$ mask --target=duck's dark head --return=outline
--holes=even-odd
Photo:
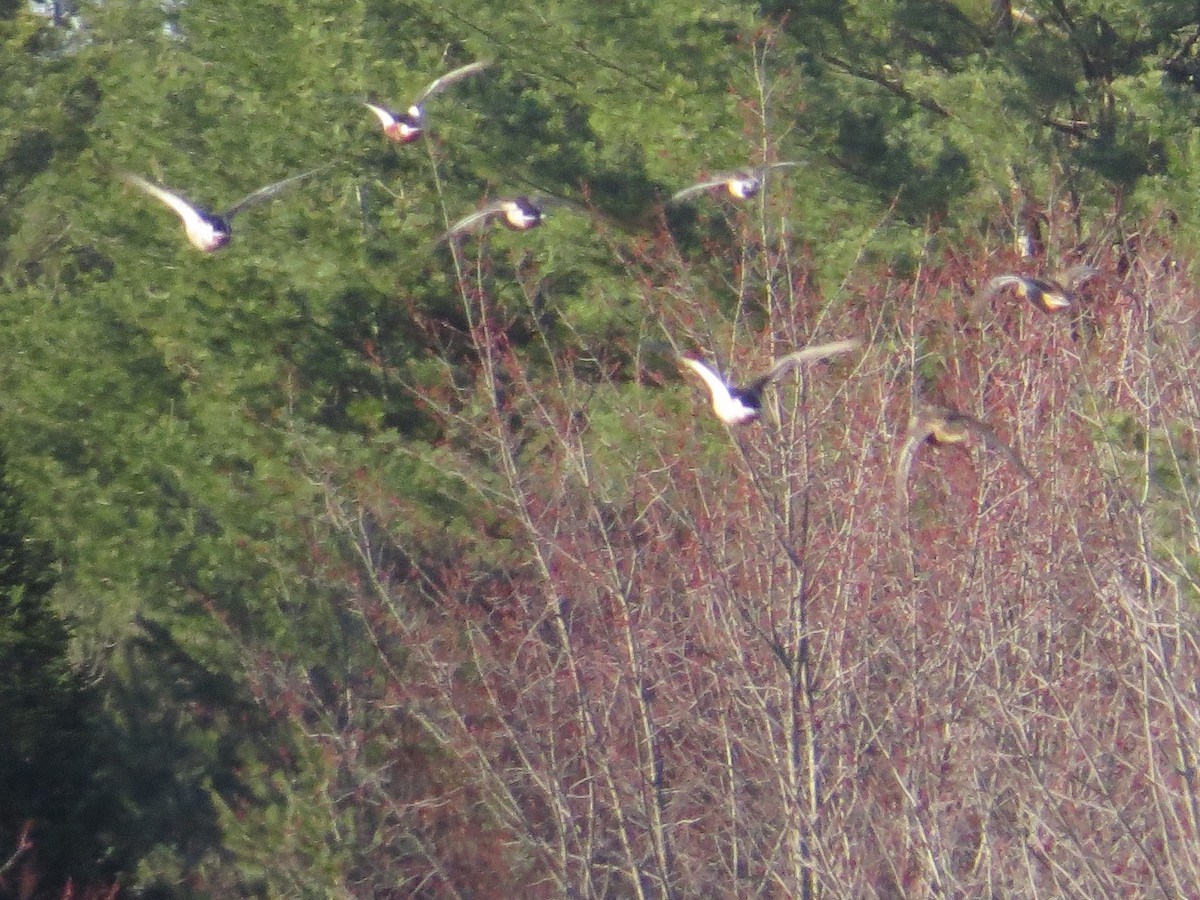
[[[743,388],[733,388],[730,392],[730,396],[736,409],[737,417],[728,419],[734,424],[745,424],[756,419],[760,416],[762,407],[762,391]]]

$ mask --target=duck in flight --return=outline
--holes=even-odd
[[[945,407],[925,406],[914,415],[901,450],[895,472],[895,478],[897,497],[903,509],[907,504],[907,485],[912,464],[917,450],[924,442],[939,445],[964,443],[972,432],[982,439],[988,446],[1002,454],[1013,467],[1028,481],[1034,481],[1034,475],[1021,460],[1013,449],[1005,442],[984,422],[967,414]]]
[[[397,113],[383,106],[368,102],[363,104],[373,112],[378,119],[386,136],[397,143],[406,144],[415,140],[423,133],[424,105],[426,101],[460,80],[484,69],[489,65],[490,61],[481,60],[462,66],[447,73],[434,80],[422,91],[404,113]]]
[[[182,197],[137,175],[125,174],[123,180],[162,202],[179,216],[189,242],[202,252],[213,252],[228,244],[232,235],[231,224],[233,217],[250,207],[272,198],[286,188],[327,168],[324,166],[287,178],[259,189],[244,197],[223,212],[215,213],[193,205]]]
[[[1074,304],[1075,293],[1082,284],[1098,274],[1098,270],[1090,265],[1075,265],[1054,279],[1046,279],[1012,273],[999,275],[989,280],[980,301],[986,301],[1003,288],[1013,286],[1019,296],[1045,312],[1054,313],[1068,308]]]
[[[684,356],[680,359],[701,377],[710,391],[713,410],[721,421],[730,425],[742,425],[753,421],[761,415],[763,392],[767,387],[781,378],[797,365],[854,350],[862,345],[862,340],[856,338],[807,347],[779,358],[768,372],[741,387],[732,387],[710,368],[699,360]]]
[[[542,225],[550,207],[563,206],[574,208],[574,204],[560,198],[540,196],[536,197],[516,196],[493,200],[454,223],[439,239],[439,243],[451,240],[458,235],[478,230],[497,222],[512,231],[524,232]]]
[[[775,169],[801,165],[799,161],[785,161],[762,166],[715,174],[675,193],[671,198],[670,203],[677,203],[699,194],[711,191],[715,189],[724,188],[731,197],[738,200],[750,199],[759,194],[769,172]]]

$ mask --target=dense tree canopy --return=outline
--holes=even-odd
[[[20,766],[68,766],[77,780],[52,784],[0,770],[29,795],[0,809],[0,895],[116,885],[146,896],[1058,896],[1193,896],[1199,883],[1195,602],[1200,565],[1193,285],[1200,22],[1195,4],[1138,0],[804,2],[508,0],[105,2],[0,5],[0,410],[10,454],[0,496],[0,648],[32,663],[5,666],[1,715]],[[736,376],[809,342],[862,336],[862,352],[801,368],[768,391],[760,423],[726,430],[676,355],[686,352]],[[318,171],[233,218],[230,245],[209,255],[190,247],[175,212],[122,177],[140,176],[218,212],[267,183]],[[905,447],[909,416],[926,400],[984,419],[1036,475],[1033,486],[987,445]],[[1044,277],[1077,262],[1098,269],[1064,313],[1047,315],[987,281],[1008,270]],[[365,100],[402,112],[432,78],[475,59],[491,65],[427,101],[422,139],[389,142]],[[495,197],[543,198],[546,224],[520,233],[497,224],[439,242],[448,226]],[[741,203],[718,187],[674,204],[670,197],[703,177],[774,163],[761,192]],[[25,819],[36,824],[37,856],[19,844]]]

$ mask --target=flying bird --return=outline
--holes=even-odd
[[[710,191],[716,188],[724,188],[732,198],[740,200],[750,199],[760,192],[768,173],[774,169],[802,165],[797,161],[785,161],[762,166],[715,174],[708,178],[679,191],[672,196],[670,202],[675,204],[698,194]]]
[[[699,360],[684,356],[680,360],[697,373],[705,382],[711,394],[712,407],[717,416],[726,424],[735,425],[747,424],[760,417],[763,392],[769,385],[779,380],[797,365],[854,350],[862,345],[862,340],[856,338],[807,347],[779,358],[767,373],[740,387],[732,387],[711,369]]]
[[[961,412],[944,407],[926,406],[914,414],[901,451],[895,473],[897,497],[903,507],[907,506],[907,485],[912,464],[917,450],[922,443],[943,444],[955,444],[965,442],[972,432],[981,437],[988,446],[1002,454],[1015,469],[1028,481],[1034,481],[1034,476],[1010,446],[1006,443],[983,421]]]
[[[1046,279],[1012,273],[996,276],[989,281],[981,298],[981,302],[988,300],[998,291],[1009,286],[1014,286],[1018,295],[1043,311],[1053,313],[1070,307],[1074,301],[1075,291],[1086,281],[1098,274],[1098,269],[1088,265],[1076,265],[1060,275],[1057,279]]]
[[[541,196],[535,197],[517,196],[493,200],[454,223],[439,239],[439,243],[453,239],[457,235],[477,230],[497,222],[510,230],[522,232],[530,230],[542,224],[549,209],[558,206],[576,207],[568,201],[559,198]]]
[[[228,244],[232,236],[231,222],[234,216],[252,206],[270,199],[286,188],[327,168],[323,166],[304,173],[287,178],[259,189],[244,197],[223,212],[215,213],[193,205],[182,197],[137,175],[125,174],[122,179],[165,204],[179,216],[189,242],[198,249],[205,252],[213,252]]]
[[[462,66],[443,75],[431,82],[417,97],[404,113],[397,113],[383,106],[368,102],[363,104],[373,112],[378,119],[386,136],[397,143],[406,144],[415,140],[423,133],[424,109],[424,102],[460,80],[484,69],[489,65],[490,61],[481,60]]]

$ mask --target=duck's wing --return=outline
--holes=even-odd
[[[180,196],[136,175],[130,174],[125,174],[121,176],[125,182],[139,189],[163,203],[173,210],[180,218],[186,228],[190,229],[203,225],[204,219],[199,210]]]
[[[709,178],[694,184],[677,192],[670,198],[669,203],[676,203],[726,184],[733,178],[745,177],[747,173],[743,172],[729,172],[716,174]]]
[[[1068,269],[1060,275],[1059,280],[1068,291],[1074,291],[1087,281],[1099,274],[1099,270],[1091,265],[1079,264]]]
[[[902,510],[906,509],[908,497],[907,489],[910,472],[917,449],[928,439],[933,430],[932,418],[927,412],[913,417],[898,458],[894,475],[897,500]]]
[[[1028,287],[1029,280],[1026,276],[1010,273],[1006,273],[992,278],[987,284],[981,294],[981,298],[986,300],[1005,287],[1021,285]]]
[[[982,421],[972,416],[959,412],[947,413],[947,422],[951,423],[962,424],[981,437],[988,446],[1002,454],[1027,481],[1034,481],[1034,475],[1023,462],[1009,444],[1004,441],[992,428]]]
[[[1013,273],[1007,273],[992,277],[976,294],[970,305],[972,315],[977,319],[983,316],[988,312],[990,299],[1000,291],[1009,286],[1021,286],[1024,293],[1029,295],[1029,278]]]
[[[593,217],[598,215],[580,203],[557,195],[541,193],[532,194],[526,198],[544,214],[558,210],[566,210],[585,217]]]
[[[804,165],[803,161],[779,161],[754,168],[753,172],[761,177],[776,169],[795,167]]]
[[[679,360],[698,374],[705,382],[715,403],[719,398],[728,401],[731,397],[729,387],[715,372],[702,362],[691,357],[681,356]]]
[[[413,102],[413,106],[420,106],[427,99],[443,91],[450,86],[460,80],[484,69],[491,64],[491,60],[478,60],[455,69],[442,75],[429,84]]]
[[[448,241],[457,235],[474,230],[484,225],[492,218],[504,210],[505,200],[492,201],[486,205],[463,217],[450,226],[438,239],[438,243]]]
[[[767,385],[780,379],[795,367],[804,363],[855,350],[862,346],[863,341],[860,337],[810,346],[786,355],[776,360],[770,371],[757,379],[748,388],[752,390],[760,390]]]
[[[396,121],[396,114],[389,109],[385,107],[365,101],[363,105],[373,112],[379,121],[381,126],[386,128]]]
[[[325,165],[271,184],[257,190],[239,200],[223,213],[224,218],[229,219],[248,208],[272,198],[282,191],[299,182],[329,168],[332,164]]]

